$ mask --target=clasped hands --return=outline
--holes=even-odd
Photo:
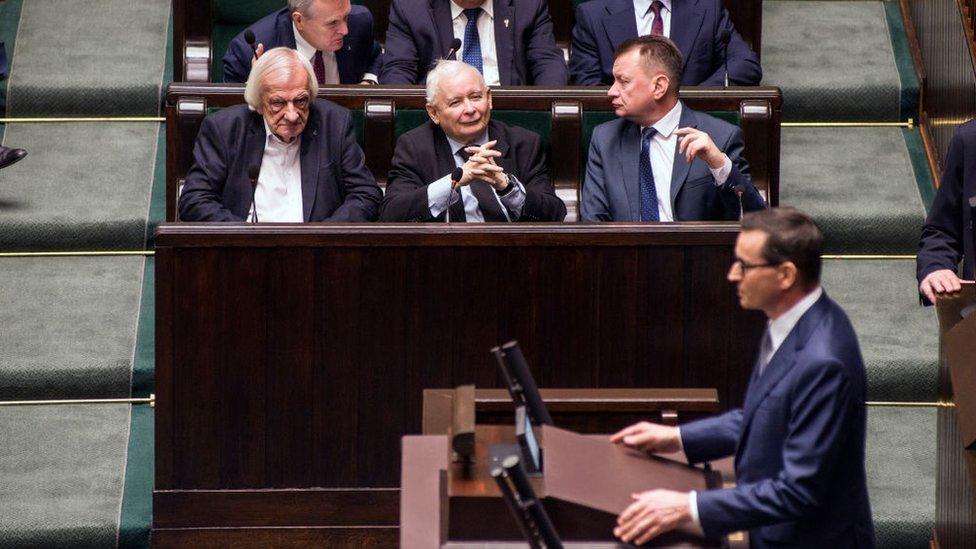
[[[626,543],[643,544],[657,536],[689,523],[692,519],[688,493],[669,490],[656,489],[631,494],[633,501],[618,517],[614,535]],[[648,453],[667,453],[681,451],[681,442],[677,428],[645,422],[641,422],[623,429],[610,437],[612,442]]]
[[[495,159],[501,156],[500,152],[494,149],[498,140],[491,140],[480,146],[468,146],[464,149],[470,156],[462,166],[463,175],[457,186],[469,185],[473,180],[480,180],[492,186],[496,192],[502,192],[509,187],[509,180],[502,167],[496,164]]]

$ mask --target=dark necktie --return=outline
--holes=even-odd
[[[482,11],[481,8],[470,8],[463,11],[467,18],[467,22],[464,33],[464,42],[462,56],[462,61],[476,68],[481,73],[483,73],[482,54],[481,50],[479,33],[477,27],[477,21],[479,16]]]
[[[319,85],[324,85],[326,80],[324,62],[323,57],[321,51],[316,51],[312,59],[314,72]]]
[[[469,183],[469,187],[478,201],[479,207],[483,217],[486,222],[507,222],[508,220],[501,208],[493,188],[488,184],[483,181],[478,180],[474,180]],[[465,163],[470,156],[462,147],[456,152]]]
[[[759,375],[761,376],[764,371],[767,367],[772,357],[772,344],[770,330],[767,328],[762,339],[759,352]]]
[[[647,127],[642,132],[641,149],[639,163],[640,209],[640,221],[659,221],[659,205],[655,185],[653,172],[651,166],[649,154],[651,141],[656,133],[656,130],[652,127]]]
[[[651,35],[660,36],[664,34],[663,25],[663,20],[661,16],[661,11],[664,5],[658,0],[654,0],[650,6],[650,10],[654,16],[651,28]]]

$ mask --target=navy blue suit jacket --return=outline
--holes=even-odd
[[[382,60],[380,47],[373,38],[373,18],[371,12],[363,6],[353,5],[347,21],[349,31],[344,39],[342,48],[335,52],[341,84],[358,84],[366,72],[379,76]],[[286,7],[261,19],[249,27],[255,34],[256,42],[264,45],[266,51],[275,47],[297,48],[290,10]],[[246,43],[243,30],[230,43],[223,59],[225,82],[245,82],[250,72],[253,49]]]
[[[706,162],[696,158],[689,164],[676,146],[670,186],[674,221],[734,220],[739,218],[740,205],[735,189],[743,189],[742,209],[749,211],[764,209],[766,205],[762,197],[752,184],[747,161],[741,156],[744,146],[741,128],[683,106],[678,128],[693,127],[707,133],[721,150],[727,154],[732,162],[732,170],[724,185],[717,187]],[[641,146],[639,126],[623,118],[597,125],[592,134],[580,203],[580,219],[587,221],[640,221],[639,159]]]
[[[856,336],[844,311],[824,294],[800,319],[769,362],[761,377],[756,369],[747,390],[744,408],[681,426],[681,435],[685,453],[693,464],[735,454],[736,488],[698,492],[697,497],[699,517],[706,536],[715,537],[748,528],[752,547],[833,548],[870,548],[874,546],[873,526],[867,492],[865,466],[866,400],[866,376]]]
[[[365,166],[363,152],[356,142],[351,114],[348,110],[319,98],[312,103],[307,124],[301,135],[300,159],[304,221],[372,221],[376,219],[382,195],[372,175]],[[194,149],[194,163],[188,173],[179,201],[180,218],[184,221],[243,221],[248,214],[254,193],[248,175],[249,167],[261,164],[266,143],[266,134],[262,116],[242,104],[219,111],[206,117],[197,138]]]
[[[670,36],[681,52],[684,60],[681,84],[690,86],[703,85],[720,86],[724,84],[725,68],[723,61],[725,46],[718,40],[725,28],[730,34],[728,49],[728,66],[730,85],[759,85],[762,73],[758,58],[735,30],[721,0],[672,0],[672,8]],[[613,84],[612,68],[615,49],[624,41],[638,36],[634,6],[632,0],[590,0],[579,5],[576,14],[576,23],[572,33],[572,45],[569,65],[573,83],[583,85]]]
[[[491,0],[493,4],[494,28],[500,85],[529,85],[562,86],[567,84],[569,76],[562,52],[556,45],[547,5],[544,0]],[[430,69],[436,60],[447,56],[454,38],[449,0],[392,0],[383,63],[380,84],[423,84]]]
[[[970,121],[958,127],[950,143],[944,166],[941,182],[922,231],[917,258],[917,277],[919,282],[932,271],[943,269],[957,271],[960,260],[964,257],[963,277],[971,280],[974,276],[974,264],[976,257],[974,253],[972,235],[968,230],[972,221],[967,198],[976,196],[976,121]]]

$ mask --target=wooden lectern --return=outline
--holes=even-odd
[[[940,407],[938,417],[938,470],[935,545],[940,549],[971,548],[976,537],[976,282],[964,282],[962,292],[939,298],[936,304],[940,328],[940,369],[939,374],[940,400],[953,402],[955,407]]]

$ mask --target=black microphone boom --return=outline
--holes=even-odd
[[[728,67],[728,49],[731,38],[731,31],[727,28],[722,28],[719,34],[718,39],[723,48],[723,62],[725,78],[724,79],[724,87],[729,87],[730,82]]]
[[[463,178],[463,169],[460,167],[455,167],[450,176],[451,178],[451,183],[445,213],[446,224],[451,222],[450,215],[450,210],[455,190],[458,186],[459,181]]]
[[[454,38],[451,44],[450,49],[445,59],[450,60],[456,60],[457,51],[461,48],[462,42],[459,38]]]
[[[256,208],[256,189],[258,182],[261,167],[258,165],[251,165],[248,170],[248,175],[252,188],[252,198],[250,206],[250,212],[252,215],[253,223],[258,223],[258,218]]]
[[[257,56],[256,45],[256,38],[254,32],[250,29],[246,29],[244,33],[244,37],[246,42],[250,45],[254,53],[255,57]]]

